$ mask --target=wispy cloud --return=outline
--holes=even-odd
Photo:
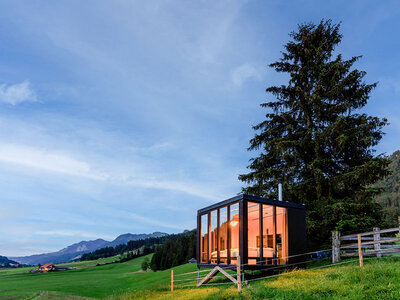
[[[234,69],[231,74],[232,81],[235,85],[240,87],[248,80],[252,79],[256,80],[260,80],[261,78],[261,72],[254,66],[250,64],[246,63],[246,64],[241,65]]]
[[[122,173],[116,169],[105,171],[103,166],[94,166],[85,161],[77,159],[67,153],[63,153],[52,150],[23,145],[0,143],[0,162],[20,165],[26,168],[33,168],[38,170],[71,176],[103,181],[109,184],[135,186],[148,189],[154,189],[167,190],[179,192],[209,200],[215,201],[216,197],[215,193],[205,191],[204,187],[186,182],[169,180],[148,172],[142,171],[139,177]]]
[[[17,84],[10,85],[2,84],[0,86],[0,102],[7,103],[7,104],[16,105],[23,102],[33,102],[37,101],[37,97],[35,92],[32,89],[29,81],[26,80],[21,83]]]
[[[27,167],[31,167],[47,171],[70,175],[102,180],[106,179],[106,175],[93,171],[91,167],[88,163],[81,161],[67,155],[46,150],[23,145],[7,144],[1,144],[0,151],[0,161],[3,162],[21,165]]]
[[[112,240],[116,237],[109,235],[105,235],[102,233],[89,232],[78,230],[44,230],[42,231],[38,231],[33,233],[37,235],[50,236],[71,237],[84,238],[89,239],[93,239],[102,238],[108,240]]]
[[[165,222],[157,220],[156,219],[143,216],[139,215],[135,213],[129,212],[128,215],[137,221],[142,222],[149,224],[155,225],[166,228],[170,228],[182,230],[183,229],[181,225],[177,224],[171,220],[171,222]]]

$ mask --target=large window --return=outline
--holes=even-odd
[[[217,263],[218,253],[218,227],[217,210],[215,210],[211,212],[210,217],[210,233],[209,238],[210,236],[210,241],[209,243],[211,251],[210,252],[210,263],[216,264]]]
[[[227,207],[222,207],[224,208],[220,208],[219,213],[220,213],[219,222],[219,235],[218,233],[219,245],[220,263],[222,264],[226,264],[227,262],[227,236],[228,226],[227,211]]]
[[[276,207],[276,250],[277,264],[285,264],[287,260],[288,253],[287,240],[287,209],[282,207]]]
[[[208,214],[206,214],[201,216],[201,221],[200,219],[201,225],[200,231],[201,230],[200,236],[201,234],[201,241],[200,239],[201,246],[200,244],[201,254],[200,261],[207,264],[208,260]]]
[[[257,264],[258,261],[260,261],[260,204],[251,202],[248,202],[248,264]]]
[[[230,205],[229,230],[229,239],[230,263],[232,264],[236,264],[237,262],[237,258],[239,255],[239,207],[238,203]]]
[[[270,205],[262,205],[263,225],[263,263],[267,264],[271,264],[273,263],[274,253],[274,206]]]
[[[247,219],[244,215],[244,229],[247,224],[247,247],[245,239],[244,244],[247,249],[247,257],[243,257],[249,265],[264,264],[268,265],[283,264],[288,264],[288,244],[287,221],[288,214],[287,208],[259,203],[253,202],[247,202]],[[200,216],[200,262],[214,264],[236,264],[239,254],[239,230],[240,226],[239,215],[239,202],[218,208]],[[243,236],[246,238],[246,231]]]

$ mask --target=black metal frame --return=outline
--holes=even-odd
[[[198,210],[197,219],[197,262],[199,268],[211,268],[220,265],[226,268],[236,268],[236,264],[231,264],[230,249],[229,245],[230,237],[228,228],[227,230],[227,239],[226,243],[227,255],[227,264],[220,264],[219,237],[219,231],[220,215],[219,208],[227,207],[227,220],[230,221],[230,206],[237,203],[239,204],[239,253],[241,257],[241,262],[245,265],[245,269],[258,269],[270,266],[276,266],[276,259],[273,265],[262,262],[256,265],[248,265],[248,202],[271,205],[274,207],[273,212],[273,221],[274,227],[273,231],[276,232],[276,207],[282,207],[287,208],[287,218],[286,222],[287,226],[288,257],[295,255],[305,253],[306,247],[305,205],[300,204],[269,199],[242,194],[237,196],[206,207]],[[210,224],[211,220],[210,213],[217,209],[217,264],[210,263],[209,251],[207,251],[207,263],[201,262],[201,251],[200,247],[201,235],[201,216],[208,213],[208,231],[210,234]],[[260,205],[259,214],[260,212],[260,220],[259,225],[261,234],[263,223],[263,206]],[[297,257],[287,259],[286,265],[298,262],[305,258]],[[263,258],[263,239],[260,235],[260,257]],[[273,247],[276,250],[276,235],[274,232]],[[210,247],[210,242],[208,241],[208,247]],[[286,264],[278,265],[284,267]]]

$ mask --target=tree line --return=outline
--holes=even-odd
[[[395,151],[389,158],[390,162],[389,166],[389,170],[391,174],[378,182],[374,186],[378,188],[380,187],[384,187],[384,192],[376,197],[376,201],[384,207],[386,221],[384,222],[388,224],[388,227],[395,227],[398,223],[397,219],[400,214],[400,151]]]
[[[164,270],[186,263],[192,258],[196,258],[196,230],[192,230],[192,231],[184,233],[183,234],[174,236],[172,239],[167,240],[161,245],[156,246],[155,250],[150,263],[150,267],[153,271]]]
[[[172,237],[169,235],[167,236],[158,237],[154,237],[138,240],[134,240],[130,241],[126,244],[121,244],[114,247],[105,247],[101,248],[89,253],[83,254],[80,261],[91,260],[96,260],[96,259],[109,257],[117,255],[121,255],[125,253],[140,249],[141,247],[152,249],[149,253],[154,251],[154,246],[158,244],[162,244],[163,242]]]
[[[82,255],[81,261],[92,260],[109,257],[117,255],[126,255],[120,261],[122,262],[141,256],[149,254],[154,252],[153,259],[150,264],[153,270],[163,270],[168,265],[176,265],[184,263],[191,258],[196,257],[196,230],[191,231],[186,231],[179,234],[175,234],[159,237],[153,237],[134,241],[130,241],[126,244],[121,244],[114,247],[104,247]],[[163,259],[159,259],[160,255],[165,257]],[[154,261],[154,255],[156,258]]]

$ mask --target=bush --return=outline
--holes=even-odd
[[[149,260],[147,256],[143,261],[141,265],[141,267],[143,271],[147,271],[147,270],[149,267]]]

